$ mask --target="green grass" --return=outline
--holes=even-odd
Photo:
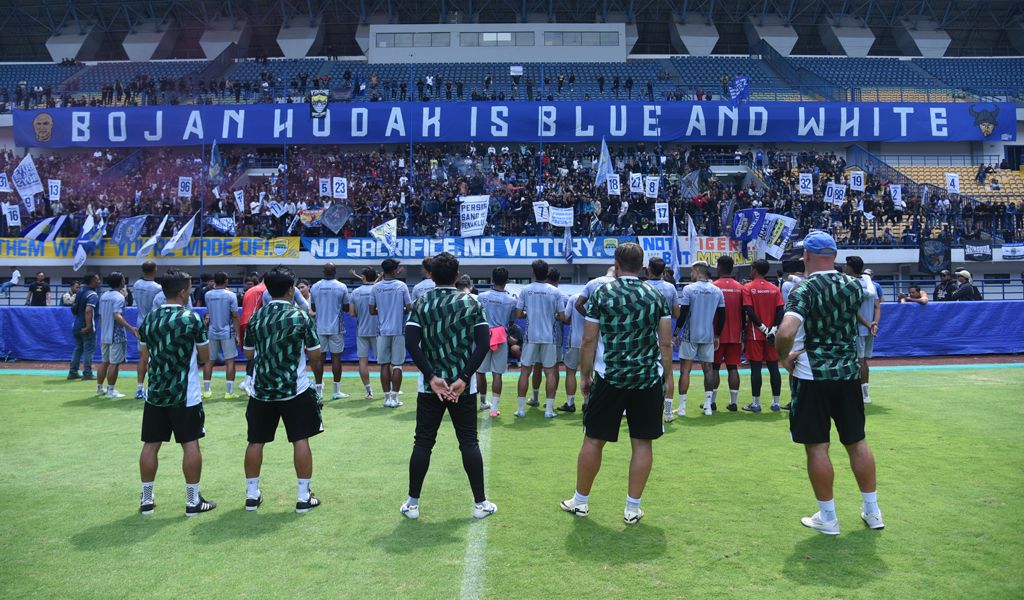
[[[309,515],[294,515],[295,480],[284,432],[267,449],[262,484],[266,503],[255,515],[243,511],[244,402],[208,400],[203,493],[221,504],[214,513],[185,519],[179,447],[165,445],[156,486],[157,514],[147,519],[137,515],[140,403],[94,397],[91,384],[49,377],[0,374],[0,589],[4,598],[176,598],[191,597],[458,598],[471,528],[487,530],[482,596],[490,598],[619,597],[652,598],[1020,598],[1024,583],[1024,406],[1021,402],[1024,369],[877,372],[873,379],[867,432],[879,465],[879,497],[888,528],[869,532],[858,520],[860,497],[841,448],[834,448],[837,506],[844,533],[833,539],[800,527],[798,519],[817,510],[805,474],[802,448],[790,442],[784,414],[726,414],[677,420],[655,445],[655,468],[643,499],[647,517],[635,528],[622,523],[629,444],[608,445],[586,520],[561,513],[556,503],[572,493],[581,431],[579,413],[547,422],[535,408],[524,421],[515,419],[513,381],[507,379],[502,416],[490,430],[490,458],[486,464],[489,496],[501,506],[497,516],[471,525],[469,492],[450,425],[443,426],[423,495],[419,522],[406,521],[396,511],[406,494],[407,466],[414,426],[413,394],[405,393],[406,406],[390,411],[357,399],[358,379],[345,378],[344,387],[354,399],[327,403],[326,432],[312,441],[315,463],[313,487],[325,505]]]

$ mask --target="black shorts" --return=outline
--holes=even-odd
[[[141,441],[146,443],[169,442],[173,431],[176,443],[182,444],[200,439],[205,436],[205,414],[201,403],[193,406],[156,406],[146,402],[144,408],[141,436]]]
[[[289,443],[316,436],[324,430],[323,423],[317,401],[315,389],[311,386],[307,390],[290,400],[278,401],[263,401],[250,398],[246,413],[248,428],[248,442],[253,443],[268,443],[274,441],[279,421],[283,419]]]
[[[625,410],[630,438],[656,440],[664,434],[664,428],[662,420],[663,402],[663,386],[661,382],[647,389],[624,389],[613,386],[599,376],[595,376],[589,400],[584,409],[584,432],[587,437],[610,442],[617,442],[622,418]]]
[[[834,421],[841,443],[846,446],[865,439],[865,415],[860,380],[824,381],[805,380],[793,378],[793,400],[789,416],[792,441],[803,444],[828,443],[830,439],[831,421]]]

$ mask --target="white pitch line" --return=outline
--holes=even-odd
[[[476,600],[483,597],[485,578],[487,533],[488,521],[494,516],[476,520],[469,525],[466,553],[464,560],[464,573],[461,586],[460,595],[461,600]],[[485,414],[482,422],[478,427],[478,440],[484,463],[486,468],[489,461],[491,434],[491,418]]]

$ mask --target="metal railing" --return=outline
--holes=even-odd
[[[885,154],[877,156],[889,165],[898,167],[905,166],[977,166],[978,164],[997,165],[1002,161],[1003,157],[996,154],[974,155],[946,155],[912,154],[900,155]]]

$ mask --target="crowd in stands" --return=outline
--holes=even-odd
[[[813,229],[828,229],[845,245],[915,246],[923,236],[957,242],[964,239],[1019,240],[1024,224],[1020,201],[976,203],[936,190],[924,199],[905,190],[903,203],[895,204],[886,182],[868,169],[866,193],[850,193],[842,206],[827,205],[822,194],[828,181],[849,183],[844,158],[832,154],[750,149],[740,147],[626,144],[610,146],[612,160],[626,194],[608,195],[604,184],[594,187],[594,168],[599,146],[545,144],[542,156],[537,145],[489,145],[485,143],[416,145],[410,153],[408,145],[367,149],[313,146],[267,149],[221,147],[222,176],[215,182],[206,177],[210,157],[198,149],[173,148],[71,152],[38,156],[35,161],[42,179],[62,179],[61,200],[44,203],[30,216],[22,206],[22,224],[55,214],[71,214],[61,234],[74,237],[89,211],[112,224],[122,217],[151,214],[143,235],[149,235],[165,214],[173,215],[164,234],[169,235],[199,209],[205,196],[205,215],[234,218],[237,235],[271,237],[280,235],[335,236],[318,222],[318,214],[334,202],[346,203],[352,215],[337,236],[365,237],[373,226],[397,217],[401,236],[459,236],[459,196],[490,195],[490,213],[485,235],[526,236],[560,236],[563,230],[534,222],[533,202],[575,208],[574,237],[668,235],[671,226],[654,222],[654,202],[667,202],[685,231],[685,214],[690,214],[702,235],[728,235],[731,212],[750,207],[762,207],[798,220],[798,234]],[[662,176],[658,200],[627,192],[630,172]],[[319,179],[326,177],[348,178],[348,200],[320,197]],[[709,167],[722,164],[750,165],[754,174],[716,177]],[[798,172],[811,172],[816,179],[813,196],[798,195]],[[179,176],[192,176],[194,191],[189,199],[177,196]],[[22,158],[8,152],[0,154],[0,169],[9,174]],[[244,192],[244,210],[238,210],[233,191]],[[274,216],[270,203],[280,203],[284,213]],[[15,202],[17,194],[0,194],[0,200]],[[225,235],[207,225],[205,235]],[[4,236],[19,235],[2,224]]]

